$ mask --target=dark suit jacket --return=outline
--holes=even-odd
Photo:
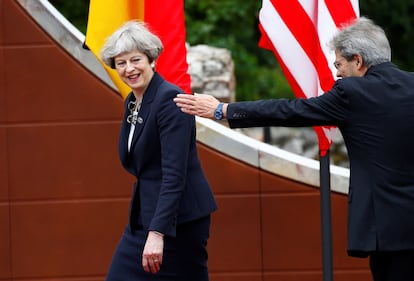
[[[348,250],[350,255],[360,256],[372,251],[380,251],[414,249],[414,74],[402,71],[391,63],[384,63],[370,68],[364,77],[351,77],[338,80],[330,91],[321,96],[308,99],[282,100],[273,100],[233,103],[228,106],[227,118],[231,127],[277,126],[305,126],[328,125],[338,126],[342,134],[347,147],[350,164],[350,175],[348,219]]]
[[[139,113],[142,123],[138,122],[134,133],[130,152],[128,152],[128,138],[130,130],[130,124],[125,121],[130,112],[127,107],[128,102],[136,99],[132,93],[125,99],[125,114],[121,128],[119,146],[120,159],[126,170],[137,177],[131,202],[130,217],[134,220],[139,217],[145,229],[158,231],[167,235],[176,236],[176,224],[192,221],[208,215],[217,208],[212,192],[203,172],[198,156],[196,144],[196,137],[195,118],[180,111],[173,101],[174,96],[183,91],[164,80],[159,74],[155,73],[144,95]]]

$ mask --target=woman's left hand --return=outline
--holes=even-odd
[[[159,271],[162,264],[163,253],[164,243],[164,238],[162,234],[154,231],[149,231],[147,239],[144,248],[142,259],[142,266],[146,272],[150,272],[154,274]]]

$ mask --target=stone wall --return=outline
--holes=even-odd
[[[209,94],[213,95],[223,101],[228,102],[235,100],[235,87],[234,64],[229,50],[222,48],[218,48],[205,45],[195,45],[197,46],[188,47],[187,59],[189,66],[189,73],[191,77],[191,87],[193,92]]]

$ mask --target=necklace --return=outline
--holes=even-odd
[[[128,104],[128,108],[130,112],[130,113],[127,117],[127,122],[131,124],[136,125],[137,123],[141,124],[143,120],[142,119],[141,117],[138,117],[138,114],[141,106],[141,102],[137,103],[139,102],[136,100],[134,101],[130,101]]]

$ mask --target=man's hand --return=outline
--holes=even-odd
[[[184,94],[178,94],[174,101],[178,107],[180,107],[183,112],[189,114],[212,119],[214,118],[214,111],[217,107],[220,102],[217,99],[210,95],[204,94],[199,94],[195,93],[194,95]]]

